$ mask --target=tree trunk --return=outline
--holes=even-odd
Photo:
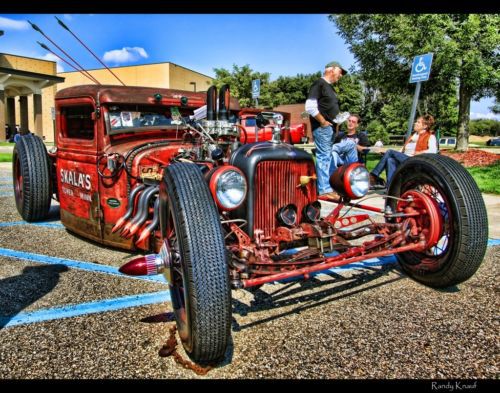
[[[456,150],[463,152],[468,150],[469,129],[470,109],[470,104],[472,96],[468,90],[464,85],[463,81],[460,81],[459,92],[459,109],[458,118],[459,122],[458,126]]]

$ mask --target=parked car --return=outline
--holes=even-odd
[[[454,137],[443,137],[439,139],[439,146],[442,147],[455,147],[456,145],[456,138]]]
[[[231,342],[232,308],[231,289],[242,289],[290,278],[307,279],[317,272],[374,258],[395,254],[404,272],[418,282],[434,288],[445,288],[464,282],[477,271],[485,255],[488,237],[487,216],[483,198],[471,175],[455,160],[442,155],[424,154],[409,158],[396,171],[385,195],[386,206],[379,208],[355,202],[366,195],[369,189],[369,172],[359,162],[342,166],[330,177],[330,184],[342,197],[337,207],[323,217],[317,191],[315,162],[309,153],[280,140],[283,116],[272,114],[273,134],[270,141],[240,144],[239,124],[229,122],[229,88],[221,86],[217,110],[215,85],[209,88],[207,94],[145,87],[87,85],[62,89],[56,93],[56,145],[48,153],[41,138],[33,134],[21,135],[15,146],[13,156],[14,195],[18,213],[27,221],[43,220],[48,214],[52,197],[60,201],[60,221],[68,230],[105,245],[145,252],[119,268],[122,273],[132,275],[164,274],[170,289],[173,313],[184,349],[191,359],[201,364],[222,361]],[[206,104],[206,120],[185,121]],[[351,212],[352,206],[364,210]]]
[[[282,140],[288,143],[293,144],[308,143],[308,138],[306,134],[306,125],[301,123],[290,125],[290,113],[278,111],[262,111],[261,109],[251,108],[242,108],[239,114],[240,122],[245,131],[246,137],[243,141],[247,143],[252,143],[258,141],[268,141],[272,139],[273,129],[275,125],[274,117],[278,114],[282,116],[284,126],[282,132]]]
[[[487,146],[500,146],[500,137],[494,137],[496,138],[489,139],[486,143]]]

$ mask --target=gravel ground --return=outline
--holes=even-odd
[[[233,291],[232,343],[223,363],[202,377],[176,364],[172,357],[159,357],[158,351],[168,338],[168,328],[173,325],[170,303],[164,303],[43,322],[0,328],[0,379],[242,379],[450,379],[498,379],[500,367],[498,262],[500,258],[500,246],[489,247],[484,261],[476,275],[458,287],[443,291],[427,288],[407,278],[395,264],[319,275],[308,281],[265,285],[257,290]],[[167,285],[36,263],[0,256],[0,314],[7,315],[65,305],[167,290]],[[0,248],[16,250],[117,266],[132,255],[90,243],[62,229],[23,225],[0,228]],[[20,221],[12,196],[0,197],[0,222]],[[0,166],[0,180],[10,174]]]

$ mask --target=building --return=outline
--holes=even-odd
[[[0,54],[0,141],[5,140],[5,128],[1,119],[9,126],[19,124],[22,130],[29,130],[37,134],[47,142],[54,142],[54,99],[56,92],[67,87],[85,84],[95,84],[90,78],[80,71],[56,73],[56,66],[55,62],[4,54]],[[110,68],[111,72],[105,68],[85,70],[101,84],[108,84],[121,85],[120,79],[126,86],[134,86],[157,87],[201,92],[206,91],[213,82],[213,78],[170,62],[134,66],[114,67]],[[20,97],[16,104],[16,109],[12,109],[15,97]],[[7,91],[4,87],[3,77],[7,82]],[[7,99],[1,98],[3,93]],[[13,74],[18,76],[13,80]],[[16,79],[22,79],[21,83]]]
[[[114,67],[110,68],[111,72],[105,68],[87,70],[89,74],[102,84],[112,84],[121,85],[120,80],[128,86],[158,87],[192,91],[205,92],[212,83],[213,78],[170,62],[164,62],[132,66]],[[59,73],[58,76],[65,78],[65,82],[58,85],[57,90],[72,86],[93,83],[89,78],[82,73],[77,71]]]
[[[54,99],[57,84],[64,82],[64,78],[56,75],[56,62],[8,54],[0,53],[0,141],[6,140],[7,131],[14,132],[17,125],[21,133],[30,131],[49,141],[53,140],[54,118]]]

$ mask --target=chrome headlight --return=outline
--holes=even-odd
[[[330,184],[334,190],[335,190],[340,194],[351,199],[355,199],[360,198],[367,194],[369,190],[369,172],[361,163],[352,163],[354,164],[344,165],[340,167],[334,172],[330,178]]]
[[[233,210],[239,207],[245,199],[247,192],[247,182],[245,177],[241,171],[237,168],[232,166],[218,167],[213,173],[209,181],[209,186],[218,207],[224,210]]]
[[[361,166],[357,166],[350,171],[348,175],[348,179],[351,191],[351,192],[356,198],[360,198],[367,194],[369,190],[369,172],[365,167],[360,165]]]

